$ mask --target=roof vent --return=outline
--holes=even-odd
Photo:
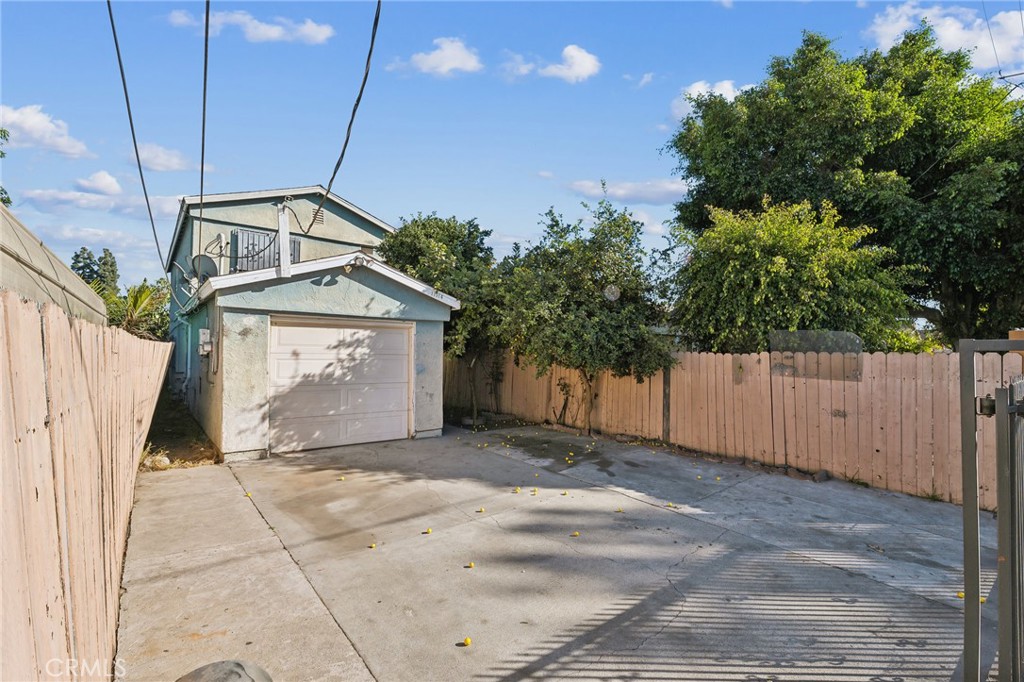
[[[313,216],[312,223],[321,225],[324,224],[324,220],[323,209],[317,209]]]

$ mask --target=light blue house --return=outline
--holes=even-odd
[[[227,461],[347,444],[440,435],[442,426],[442,326],[459,304],[457,300],[384,264],[373,250],[393,227],[333,194],[328,194],[319,213],[317,207],[326,190],[318,185],[298,188],[211,195],[183,197],[165,268],[172,286],[171,335],[176,344],[169,379]]]

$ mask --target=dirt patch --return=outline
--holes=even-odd
[[[168,390],[164,389],[159,397],[147,439],[147,445],[143,455],[143,468],[152,469],[177,468],[213,464],[219,461],[219,452],[193,417],[184,403],[172,396]]]

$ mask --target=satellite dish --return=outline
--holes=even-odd
[[[211,257],[204,254],[199,254],[193,257],[192,266],[198,278],[200,285],[212,277],[216,277],[219,274],[217,264]]]

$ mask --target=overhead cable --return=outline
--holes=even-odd
[[[336,177],[342,164],[350,140],[354,122],[369,76],[372,58],[380,17],[382,1],[377,0],[375,16],[373,21],[368,51],[362,81],[352,109],[341,151],[328,184],[317,208],[314,212],[309,226],[303,231],[308,234],[323,207],[327,197],[330,193]]]

